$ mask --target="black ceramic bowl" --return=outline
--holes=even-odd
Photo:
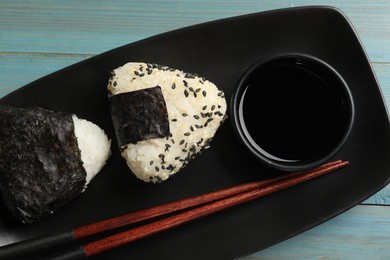
[[[339,73],[325,62],[311,56],[299,54],[289,54],[276,57],[270,60],[260,62],[249,68],[239,80],[231,100],[231,113],[233,126],[242,143],[253,156],[263,163],[275,169],[285,171],[302,171],[311,169],[324,163],[328,160],[340,149],[347,138],[353,124],[354,110],[352,98],[349,88]]]

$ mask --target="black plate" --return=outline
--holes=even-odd
[[[390,136],[388,116],[382,96],[370,64],[354,30],[344,15],[337,10],[329,7],[305,7],[271,11],[226,19],[194,26],[170,32],[112,50],[59,71],[34,82],[1,99],[0,104],[9,104],[21,106],[40,106],[51,109],[71,112],[98,124],[114,139],[114,133],[107,105],[106,86],[111,70],[129,61],[141,61],[162,64],[204,76],[221,88],[229,99],[240,75],[252,64],[285,53],[303,53],[317,57],[334,67],[344,78],[351,90],[355,105],[355,122],[350,136],[342,150],[333,157],[350,161],[350,166],[340,171],[278,193],[182,226],[103,254],[96,259],[176,259],[230,259],[257,251],[321,223],[355,205],[377,191],[388,183],[390,174],[388,159],[390,152]],[[3,204],[0,205],[0,236],[6,240],[20,239],[65,229],[186,197],[273,175],[270,171],[257,163],[247,154],[233,133],[230,121],[227,120],[216,135],[211,147],[175,177],[160,185],[145,184],[134,178],[117,151],[115,139],[113,144],[113,154],[105,168],[93,181],[87,191],[71,203],[38,223],[30,225],[22,225],[15,223]]]

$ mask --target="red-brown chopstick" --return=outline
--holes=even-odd
[[[169,213],[204,204],[203,206],[148,224],[84,245],[79,245],[63,253],[58,254],[46,259],[83,259],[114,248],[179,225],[222,210],[266,195],[308,180],[326,173],[340,168],[346,166],[349,162],[344,162],[339,160],[326,164],[307,173],[294,173],[263,181],[258,181],[229,188],[214,192],[181,200],[118,217],[72,229],[72,230],[53,235],[25,241],[5,246],[0,248],[0,259],[8,259],[6,256],[15,257],[15,255],[24,256],[32,254],[38,254],[50,248],[55,247],[92,235],[141,221],[149,219]]]

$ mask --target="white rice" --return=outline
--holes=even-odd
[[[108,84],[108,90],[113,95],[157,86],[161,87],[167,108],[170,131],[170,135],[166,137],[140,141],[135,144],[128,144],[121,147],[122,154],[132,172],[140,179],[146,182],[160,182],[165,180],[182,169],[192,159],[204,149],[209,147],[209,143],[220,125],[225,118],[227,105],[224,95],[213,83],[201,77],[164,66],[134,62],[130,62],[114,70],[113,74]]]
[[[97,125],[89,121],[83,119],[79,119],[76,115],[73,115],[73,119],[76,138],[77,138],[78,146],[81,152],[81,158],[84,167],[87,173],[86,182],[86,187],[90,182],[103,167],[105,164],[111,153],[110,147],[111,143],[104,131]]]

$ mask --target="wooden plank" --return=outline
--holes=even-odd
[[[389,241],[390,241],[390,206],[356,206],[348,211],[320,225],[301,234],[259,252],[243,258],[246,260],[255,260],[259,259],[266,260],[275,260],[332,259],[344,260],[357,259],[389,259],[390,253]]]
[[[45,54],[23,53],[0,53],[0,98],[13,91],[37,79],[82,60],[90,56],[83,55],[57,54]]]
[[[30,1],[0,1],[0,52],[35,52],[95,54],[166,31],[212,20],[244,14],[294,6],[313,5],[324,5],[323,1],[317,0],[309,0],[291,1],[287,0],[263,1],[250,0],[238,3],[234,0],[217,0],[210,2],[202,2],[186,0],[166,1],[161,0],[149,1],[116,1],[114,5],[112,1],[104,0],[94,1],[92,5],[90,1]],[[373,1],[360,0],[352,1],[341,1],[331,0],[325,4],[338,7],[348,16],[359,34],[371,60],[377,62],[386,62],[390,60],[390,36],[389,32],[390,22],[390,1],[377,0]]]
[[[68,54],[45,54],[23,53],[4,53],[0,55],[0,98],[13,91],[39,78],[80,61],[90,57],[90,55],[82,55],[76,54],[72,55]],[[388,107],[390,107],[390,64],[384,63],[376,63],[372,65],[376,74],[386,102]],[[390,205],[390,184],[368,199],[363,202],[363,204],[371,204]]]
[[[20,87],[48,74],[90,57],[90,55],[52,54],[17,53],[0,54],[0,97],[4,96]],[[388,107],[390,106],[390,64],[384,63],[376,63],[372,66],[376,74]],[[366,204],[377,204],[390,205],[390,185],[374,195],[362,203]]]
[[[39,78],[80,61],[90,57],[90,55],[70,54],[45,54],[23,53],[6,53],[0,54],[0,98],[13,91]],[[376,63],[372,66],[376,74],[388,107],[390,107],[390,64],[386,63]],[[390,205],[390,185],[389,185],[364,202],[366,204],[377,204]]]

